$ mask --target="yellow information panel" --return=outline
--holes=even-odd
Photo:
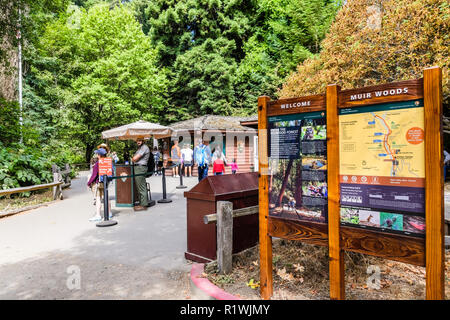
[[[341,109],[339,114],[340,172],[340,187],[341,223],[360,227],[418,236],[424,236],[425,228],[424,209],[425,157],[424,134],[424,117],[423,100],[410,101]]]
[[[424,151],[424,120],[423,107],[392,110],[376,110],[360,113],[340,114],[340,173],[345,175],[391,177],[425,178]],[[361,112],[362,107],[357,111]]]

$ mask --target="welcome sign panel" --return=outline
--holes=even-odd
[[[377,105],[339,109],[339,120],[340,189],[341,223],[350,226],[421,237],[425,235],[425,158],[424,135],[424,120],[423,99],[410,101],[389,103]]]
[[[326,120],[324,112],[318,111],[268,117],[269,161],[270,176],[269,181],[269,216],[293,220],[319,222],[327,222],[327,174],[326,143]]]

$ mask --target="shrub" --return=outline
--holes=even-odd
[[[37,149],[18,144],[9,147],[5,147],[0,142],[0,185],[1,189],[7,189],[33,185],[47,183],[52,180],[51,163],[49,159],[45,157],[41,151]]]

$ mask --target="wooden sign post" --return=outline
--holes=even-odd
[[[425,259],[426,263],[426,296],[428,300],[444,299],[445,267],[444,257],[445,253],[444,222],[444,200],[443,187],[444,183],[443,174],[443,151],[442,118],[443,114],[442,105],[442,71],[438,66],[424,70],[423,88],[424,92],[425,124],[425,170],[426,178],[425,182],[426,196],[425,202],[426,222],[426,244],[425,251],[426,255]]]
[[[259,234],[260,256],[260,285],[262,298],[266,300],[272,296],[273,292],[272,259],[272,240],[268,233],[268,218],[269,214],[268,207],[268,158],[267,151],[268,147],[267,132],[267,109],[270,98],[266,96],[258,98],[258,121],[259,137],[258,141],[259,181]]]
[[[340,300],[345,299],[345,283],[344,256],[341,247],[340,233],[339,176],[339,138],[338,105],[338,95],[341,87],[335,85],[331,85],[327,87],[326,101],[327,121],[327,139],[328,161],[328,232],[329,258],[330,288],[330,299],[336,299]]]
[[[330,299],[345,299],[344,250],[356,252],[426,267],[426,299],[444,299],[444,226],[442,120],[442,72],[439,67],[425,69],[423,79],[412,80],[341,91],[338,85],[328,85],[326,94],[322,95],[272,101],[267,97],[259,97],[258,102],[260,193],[260,242],[261,296],[268,300],[272,294],[272,237],[296,240],[329,247]]]

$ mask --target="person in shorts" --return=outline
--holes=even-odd
[[[185,176],[189,177],[192,175],[193,157],[193,151],[190,146],[189,144],[184,144],[183,148],[181,151],[181,156],[183,160],[183,165],[185,173]]]
[[[171,150],[171,155],[172,165],[174,165],[174,167],[172,169],[173,177],[179,177],[179,168],[181,164],[181,153],[180,148],[178,145],[178,140],[175,140]]]

